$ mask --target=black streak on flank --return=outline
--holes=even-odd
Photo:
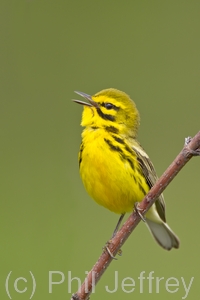
[[[146,192],[140,183],[138,182],[139,189],[141,190],[144,195],[146,195]]]
[[[123,154],[123,153],[122,149],[118,146],[113,145],[111,141],[107,139],[104,138],[105,141],[109,146],[111,150],[116,151],[122,154]]]
[[[134,152],[133,151],[129,146],[125,145],[125,150],[131,154],[132,155],[134,155]]]
[[[108,132],[116,133],[116,135],[119,131],[116,127],[112,126],[105,126],[105,130]]]
[[[105,141],[109,146],[112,151],[117,151],[120,155],[120,156],[123,161],[127,161],[132,169],[133,170],[135,170],[135,167],[133,162],[130,158],[125,155],[122,149],[118,146],[113,145],[111,141],[107,139],[104,139]]]
[[[111,136],[116,140],[114,141],[116,141],[121,144],[125,144],[124,140],[114,135]]]
[[[80,147],[79,156],[79,168],[80,166],[80,165],[82,161],[82,154],[84,147],[83,142]]]
[[[114,122],[115,121],[115,117],[113,115],[105,114],[102,112],[100,108],[97,108],[97,112],[100,117],[105,120],[108,120]]]
[[[133,162],[130,158],[126,158],[130,165],[133,171],[134,169],[135,171],[135,168]]]
[[[134,180],[136,184],[137,182],[135,176],[131,173],[131,176]]]

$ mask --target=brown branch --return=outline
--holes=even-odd
[[[148,210],[159,196],[178,173],[183,167],[193,156],[200,155],[200,132],[198,132],[193,139],[187,138],[186,140],[186,144],[182,150],[160,178],[145,197],[139,206],[140,212],[144,216]],[[101,255],[96,263],[88,274],[85,280],[80,288],[77,293],[73,294],[71,300],[84,300],[88,299],[93,289],[109,265],[113,259],[108,252],[109,251],[104,251]],[[109,244],[108,247],[111,253],[115,256],[126,240],[141,220],[141,217],[135,212],[133,212]]]

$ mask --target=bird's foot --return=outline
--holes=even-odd
[[[139,203],[137,201],[134,205],[134,208],[137,213],[140,217],[143,222],[146,222],[145,218],[141,213],[140,211],[143,211],[138,207]]]
[[[113,255],[113,254],[109,248],[109,246],[112,242],[112,239],[107,242],[106,243],[104,247],[103,248],[104,253],[106,251],[109,253],[110,257],[116,260],[118,259]],[[117,252],[118,255],[121,256],[122,256],[122,251],[120,248]]]

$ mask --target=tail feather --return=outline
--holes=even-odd
[[[150,220],[146,218],[146,222],[149,229],[153,236],[160,246],[167,250],[171,250],[173,248],[179,248],[179,244],[180,244],[178,237],[175,234],[165,222],[158,223]]]

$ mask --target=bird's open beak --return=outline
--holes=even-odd
[[[98,108],[98,104],[94,101],[93,101],[91,96],[85,93],[79,91],[75,91],[75,93],[83,97],[90,102],[86,102],[79,100],[74,100],[76,99],[71,100],[79,104],[91,107],[95,107]]]

